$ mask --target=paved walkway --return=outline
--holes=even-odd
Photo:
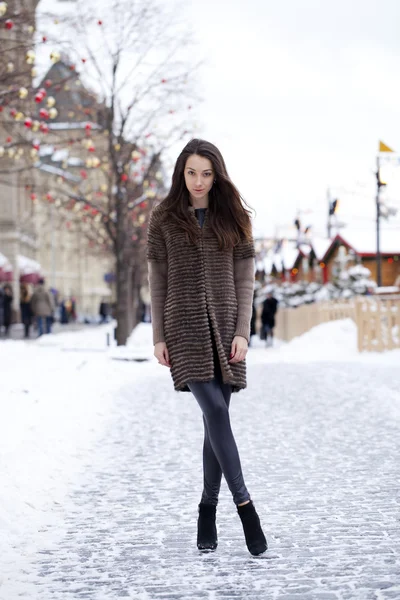
[[[218,512],[219,546],[216,553],[203,555],[196,551],[196,508],[201,488],[201,418],[192,396],[173,393],[164,372],[145,383],[135,382],[116,397],[115,416],[106,435],[89,456],[83,457],[79,487],[71,491],[67,505],[59,508],[59,532],[53,546],[44,545],[31,567],[16,583],[16,598],[59,600],[173,599],[290,600],[371,600],[400,599],[400,566],[399,479],[400,430],[399,411],[400,369],[324,363],[305,365],[254,365],[250,367],[251,388],[233,398],[232,419],[248,486],[261,516],[271,549],[264,558],[254,559],[247,553],[239,520],[224,483]],[[34,582],[37,596],[30,594]]]

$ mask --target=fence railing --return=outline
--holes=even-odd
[[[349,318],[355,320],[355,307],[354,302],[325,302],[302,305],[296,308],[285,308],[279,309],[277,315],[275,333],[276,337],[284,341],[289,341],[305,333],[314,327],[323,323],[335,320]]]
[[[284,341],[289,341],[305,333],[317,325],[327,322],[340,319],[351,318],[357,325],[359,351],[378,352],[400,348],[400,296],[377,297],[371,296],[363,296],[347,301],[332,301],[299,306],[298,308],[279,308],[277,315],[275,333],[276,337]]]
[[[358,334],[358,348],[360,352],[365,351],[372,351],[379,352],[400,348],[400,297],[390,297],[377,299],[373,297],[368,296],[359,298],[356,304],[356,319]]]

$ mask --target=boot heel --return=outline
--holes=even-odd
[[[251,500],[249,503],[237,507],[238,513],[241,520],[245,536],[246,544],[249,551],[253,556],[258,556],[264,553],[268,548],[267,542],[261,526],[260,519]]]
[[[202,551],[215,551],[218,545],[216,523],[216,506],[200,503],[199,506],[199,510],[197,534],[197,548]]]

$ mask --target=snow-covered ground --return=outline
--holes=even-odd
[[[89,583],[73,592],[72,583],[55,585],[54,573],[42,569],[40,576],[35,574],[40,556],[51,553],[70,533],[69,515],[77,513],[77,507],[89,505],[96,493],[93,471],[114,471],[113,489],[101,493],[111,494],[116,505],[123,504],[117,464],[126,462],[126,456],[118,444],[129,444],[125,451],[149,465],[154,480],[142,475],[155,499],[155,504],[162,503],[156,487],[167,485],[168,494],[174,486],[173,477],[164,482],[160,461],[183,468],[179,457],[171,458],[197,414],[193,403],[181,403],[185,395],[173,393],[168,370],[159,366],[152,356],[151,326],[143,323],[135,331],[125,349],[106,345],[107,334],[112,337],[112,325],[88,328],[78,332],[46,336],[35,342],[8,341],[0,343],[0,530],[0,600],[28,599],[91,598],[95,599],[124,597],[149,599],[165,597],[182,599],[190,596],[190,589],[163,596],[160,588],[144,591],[143,574],[137,587],[131,583],[127,592],[120,595],[100,590],[98,584],[104,577],[111,581],[114,573],[94,570]],[[400,432],[399,421],[400,413],[398,389],[394,376],[400,364],[400,350],[384,354],[358,354],[356,347],[356,330],[351,320],[344,320],[321,325],[288,344],[276,342],[275,348],[265,348],[264,343],[255,341],[249,353],[249,389],[237,397],[246,399],[254,406],[265,405],[266,399],[281,394],[301,396],[301,390],[307,387],[306,404],[314,394],[326,394],[327,410],[339,410],[339,419],[347,419],[337,399],[342,394],[351,402],[350,385],[358,400],[366,397],[371,414],[387,418],[393,434]],[[301,595],[297,598],[368,599],[400,598],[400,589],[393,590],[392,569],[385,586],[399,595],[372,595],[364,590],[350,595],[332,591],[332,595],[320,596]],[[215,585],[205,598],[282,598],[277,592],[270,596],[262,586],[257,593],[256,577],[252,594],[223,594]],[[165,434],[157,430],[159,419],[171,419],[175,427],[165,443],[171,444],[169,457],[161,455],[159,445]],[[242,411],[238,433],[244,446],[249,438],[249,416],[242,401],[232,411]],[[184,448],[183,471],[192,469],[193,449],[186,440]],[[161,401],[173,410],[183,406],[183,415],[172,417],[159,411],[156,404]],[[279,433],[271,433],[268,420],[273,413],[264,414],[266,439]],[[139,488],[135,488],[132,503],[133,519],[135,502],[142,502]],[[129,441],[129,431],[124,431],[124,423],[130,423],[137,438]],[[297,439],[300,431],[293,431],[292,440],[282,439],[283,448]],[[320,377],[314,375],[326,369],[326,390]],[[394,494],[383,501],[383,507],[396,502]],[[253,473],[258,496],[262,498],[263,490]],[[364,381],[354,375],[359,372],[368,374],[371,378]],[[145,505],[149,520],[157,509]],[[80,488],[80,501],[73,500],[73,492]],[[202,430],[188,438],[196,437],[196,453]],[[53,582],[52,593],[46,585],[47,575]],[[201,573],[196,583],[199,593],[202,588]],[[157,587],[157,574],[148,574]],[[62,559],[64,566],[69,559],[69,550]],[[179,514],[174,516],[172,527],[179,522]],[[122,434],[115,432],[116,421],[121,428]],[[310,437],[310,448],[314,447],[316,440]],[[382,449],[382,466],[387,457]],[[283,557],[273,552],[268,558]],[[111,457],[109,445],[114,434]],[[116,548],[110,548],[110,556],[117,552]],[[318,583],[321,593],[328,590]],[[397,443],[398,436],[386,443]],[[384,580],[386,575],[379,573],[378,579]],[[79,568],[71,575],[78,578]],[[279,548],[279,534],[274,542]],[[374,397],[371,381],[377,390]],[[205,575],[206,590],[210,582]],[[85,517],[79,527],[84,528]],[[304,411],[304,400],[299,410]],[[310,420],[315,409],[311,407]]]

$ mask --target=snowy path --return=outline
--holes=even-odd
[[[144,600],[204,598],[208,599],[357,600],[400,598],[399,452],[400,448],[400,371],[392,364],[366,362],[281,362],[279,350],[266,356],[264,349],[253,349],[249,359],[249,389],[233,397],[232,421],[242,459],[246,481],[262,519],[271,549],[263,559],[252,559],[247,552],[238,518],[224,483],[218,512],[219,546],[215,554],[199,555],[195,547],[196,509],[201,487],[201,416],[192,396],[173,393],[168,373],[152,363],[118,363],[121,385],[114,381],[115,397],[97,440],[79,454],[80,465],[63,502],[56,507],[48,524],[42,527],[31,553],[7,568],[0,587],[0,600],[13,600],[19,598],[53,600],[140,598]]]

